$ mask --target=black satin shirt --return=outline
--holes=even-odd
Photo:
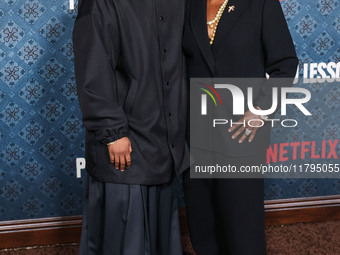
[[[188,149],[185,140],[187,101],[187,94],[184,73],[184,61],[182,53],[182,38],[184,18],[184,0],[81,0],[73,33],[73,39],[75,58],[75,70],[79,101],[83,117],[83,122],[86,128],[86,152],[87,172],[93,177],[100,181],[133,184],[153,185],[168,182],[172,177],[174,170],[179,174],[188,167],[187,157]],[[116,170],[109,160],[107,143],[125,136],[130,138],[132,145],[132,165],[123,172]]]

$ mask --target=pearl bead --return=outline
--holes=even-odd
[[[215,27],[213,31],[212,36],[210,40],[210,45],[212,45],[213,44],[217,29],[218,24],[227,5],[229,0],[225,0],[223,4],[222,4],[215,17],[212,21],[208,21],[207,24],[211,28],[213,28],[215,23],[216,23]]]

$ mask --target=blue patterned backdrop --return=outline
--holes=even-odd
[[[68,1],[8,0],[0,0],[0,7],[0,183],[0,220],[56,216],[81,214],[83,179],[76,179],[75,164],[75,157],[84,157],[84,130],[81,123],[81,117],[76,94],[71,36],[76,15],[76,11],[70,11]]]
[[[299,76],[303,77],[303,67],[305,63],[319,63],[340,62],[340,13],[339,0],[319,0],[315,1],[305,0],[286,0],[281,3],[296,49],[300,64]],[[317,84],[305,86],[312,92],[312,102],[309,107],[313,117],[305,119],[305,125],[301,125],[292,132],[279,132],[283,129],[272,129],[272,143],[276,142],[285,142],[290,140],[301,141],[308,141],[308,139],[331,139],[335,140],[340,138],[340,89],[339,84],[335,84],[328,86]],[[340,194],[340,179],[269,179],[265,181],[265,199],[289,198],[298,197]],[[340,163],[338,159],[332,163]]]
[[[76,179],[75,158],[84,156],[84,130],[81,123],[81,117],[76,95],[71,37],[76,11],[69,10],[69,3],[65,0],[0,0],[0,220],[6,220],[82,214],[83,179]],[[281,2],[293,37],[302,67],[303,63],[340,62],[340,49],[339,45],[340,33],[339,2],[335,0],[310,1],[306,0],[290,0]],[[336,194],[340,194],[340,180],[270,179],[265,182],[266,199],[271,199]],[[330,108],[321,100],[316,112],[327,115]],[[320,132],[326,132],[328,128],[335,129],[335,135],[339,138],[339,122],[334,122],[334,126],[324,126]],[[303,129],[300,136],[312,134],[316,129]],[[326,97],[330,92],[326,87],[316,92]],[[335,87],[336,103],[340,103],[339,88]],[[182,194],[179,185],[179,195],[182,204]],[[281,137],[276,134],[277,140]]]

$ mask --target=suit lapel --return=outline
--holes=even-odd
[[[209,41],[206,22],[207,18],[206,17],[207,10],[207,1],[205,0],[192,0],[191,3],[191,20],[190,18],[192,30],[194,34],[197,43],[204,58],[213,74],[214,74],[214,61]]]
[[[230,33],[235,23],[246,7],[249,0],[229,0],[229,1],[219,22],[215,37],[214,42],[212,49],[212,52],[215,54],[222,45],[226,38]],[[230,7],[234,7],[234,10],[229,10]]]

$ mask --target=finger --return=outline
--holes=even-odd
[[[254,139],[255,135],[257,131],[257,129],[254,129],[250,135],[249,140],[249,142],[252,142]]]
[[[125,163],[125,158],[126,157],[122,156],[120,158],[120,170],[123,171],[125,170],[126,162]]]
[[[118,155],[115,155],[115,162],[114,160],[115,168],[118,170],[119,169],[120,159]]]
[[[113,164],[114,164],[115,160],[115,158],[113,154],[110,154],[110,163]]]
[[[126,166],[129,167],[131,166],[131,158],[130,154],[127,154],[125,157],[126,162]]]
[[[129,148],[130,154],[132,151],[132,146],[130,144]]]
[[[233,124],[228,130],[228,132],[233,132],[236,128],[240,126],[242,124]],[[243,122],[243,118],[242,118],[238,120],[237,123]]]
[[[234,139],[238,137],[245,129],[245,128],[246,127],[242,126],[232,135],[232,139]]]
[[[108,154],[109,152],[110,163],[114,164],[112,163],[114,163],[114,155],[111,151],[109,145],[108,147]]]
[[[247,137],[246,133],[245,135],[244,133],[239,140],[239,143],[242,143]]]

